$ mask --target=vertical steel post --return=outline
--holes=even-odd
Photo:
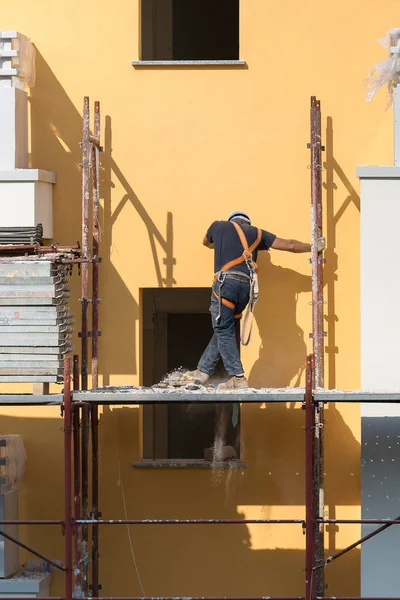
[[[78,406],[74,405],[72,409],[73,413],[73,452],[74,460],[73,464],[74,482],[74,516],[75,520],[80,518],[81,514],[81,501],[80,478],[80,410]],[[81,588],[81,527],[75,527],[75,559],[74,596],[79,596]],[[79,390],[79,357],[74,354],[73,361],[73,390]]]
[[[320,101],[311,96],[310,121],[311,177],[311,228],[312,250],[312,327],[313,353],[315,364],[313,379],[314,388],[324,388],[324,322],[323,277],[323,253],[318,251],[318,240],[323,234],[322,209],[322,153]],[[323,403],[314,404],[315,437],[314,452],[314,470],[315,500],[314,517],[324,519],[324,411]],[[319,524],[315,529],[315,560],[319,563],[324,560],[324,524]],[[314,582],[316,595],[325,596],[324,569],[319,569],[315,574]]]
[[[82,514],[83,519],[89,519],[89,498],[88,500],[89,490],[88,457],[89,451],[89,434],[90,410],[88,405],[84,405],[82,408],[81,435],[81,456],[82,460],[81,475],[81,492]],[[82,542],[81,549],[81,570],[82,592],[86,597],[89,591],[88,568],[89,561],[88,540],[88,525],[83,525],[81,535]]]
[[[315,375],[314,388],[324,387],[324,334],[323,311],[323,259],[322,252],[318,252],[318,239],[323,235],[322,220],[322,181],[321,172],[322,168],[321,143],[321,119],[320,102],[315,97],[311,97],[310,123],[311,135],[310,139],[311,159],[311,213],[312,267],[312,325],[313,353],[315,357]]]
[[[99,214],[100,192],[100,148],[96,144],[92,144],[92,151],[93,155],[92,164],[92,183],[93,187],[92,196],[93,205],[92,208],[92,254],[93,258],[98,259],[99,253]],[[98,316],[99,292],[99,263],[95,260],[92,267],[92,388],[98,388],[98,332],[99,323]],[[95,101],[94,124],[94,135],[100,142],[100,103]]]
[[[89,97],[84,97],[83,124],[82,155],[82,257],[86,260],[89,256],[89,203],[90,193],[89,189],[90,175],[90,149],[89,132],[90,120]],[[82,307],[81,355],[82,367],[81,366],[82,390],[87,390],[88,382],[88,300],[89,266],[87,262],[83,262],[81,266],[81,285],[82,295],[81,299]]]
[[[64,514],[65,528],[65,600],[72,600],[72,466],[71,461],[72,439],[72,421],[71,398],[71,356],[66,356],[64,360],[64,470],[65,516]]]
[[[306,539],[306,571],[305,600],[310,600],[314,599],[313,571],[315,552],[315,520],[314,516],[315,500],[314,475],[314,445],[315,415],[313,403],[313,363],[312,356],[307,356],[306,380],[305,403],[305,410],[306,414],[305,421],[305,445],[306,467],[306,479],[305,483],[306,493],[306,523],[305,527]]]
[[[91,425],[92,447],[92,515],[94,519],[98,519],[101,516],[98,510],[98,406],[94,403],[91,407]],[[93,523],[92,528],[92,592],[93,596],[98,596],[99,586],[99,542],[98,525]]]
[[[90,148],[89,133],[90,121],[89,98],[84,97],[83,124],[82,157],[82,255],[85,260],[89,257],[89,201],[90,193],[89,189],[90,175]],[[88,274],[89,266],[87,262],[83,262],[81,267],[82,305],[81,350],[81,372],[82,390],[87,390],[88,386]],[[88,463],[89,441],[89,421],[90,415],[88,405],[83,405],[82,410],[82,422],[81,426],[82,444],[81,448],[82,456],[82,483],[81,487],[82,501],[82,515],[84,519],[88,519]],[[82,582],[82,592],[87,597],[89,589],[88,584],[88,525],[83,525],[82,530],[82,558],[81,562]]]
[[[324,414],[323,403],[314,403],[314,440],[314,486],[315,490],[314,497],[314,519],[324,519],[325,515],[324,475]],[[318,523],[315,527],[315,562],[319,564],[323,562],[325,557],[324,542],[325,544],[324,523]],[[315,572],[314,581],[316,595],[321,597],[325,595],[325,590],[324,569],[320,568]]]
[[[92,143],[92,188],[92,254],[93,258],[98,259],[99,253],[99,214],[100,192],[100,146]],[[98,353],[99,317],[98,313],[99,301],[99,263],[95,260],[92,266],[92,388],[98,388]],[[92,461],[92,517],[97,520],[99,516],[98,507],[98,406],[94,403],[91,407]],[[98,596],[99,588],[99,530],[97,524],[92,524],[92,595]],[[100,103],[95,101],[94,120],[94,136],[100,142]]]

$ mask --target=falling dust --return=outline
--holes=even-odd
[[[243,475],[244,471],[239,465],[239,458],[236,452],[227,440],[227,435],[231,413],[224,405],[217,407],[218,413],[214,440],[212,448],[206,449],[207,455],[205,460],[210,462],[211,470],[211,482],[213,486],[225,486],[225,504],[227,504],[230,496],[234,488],[234,483],[237,479],[234,474]],[[167,386],[167,390],[171,387],[176,393],[178,387],[182,392],[215,393],[219,384],[224,382],[226,378],[216,376],[212,376],[205,386],[195,383],[182,384],[183,374],[188,370],[181,367],[168,373],[160,382],[162,386]],[[199,404],[189,404],[185,406],[186,415],[189,420],[193,421],[209,407]]]
[[[181,367],[166,374],[160,382],[149,387],[129,385],[121,386],[105,386],[90,390],[97,393],[104,392],[150,394],[169,394],[169,393],[190,395],[194,393],[199,394],[225,394],[234,395],[261,394],[266,395],[271,394],[284,393],[288,395],[288,402],[291,394],[304,394],[306,388],[302,387],[261,388],[254,388],[219,390],[217,385],[227,380],[222,377],[211,377],[206,386],[195,383],[186,383],[183,378],[183,374],[187,371]]]
[[[238,394],[242,395],[253,394],[261,394],[266,395],[280,393],[287,394],[289,403],[291,394],[304,394],[305,389],[300,387],[292,388],[288,387],[280,388],[251,388],[235,390],[217,390],[218,383],[226,381],[226,377],[211,377],[206,386],[195,383],[185,383],[182,376],[188,370],[180,367],[166,374],[160,382],[150,387],[134,386],[106,386],[95,390],[99,392],[104,392],[150,394],[182,394],[186,395],[195,394]],[[213,486],[225,486],[225,504],[229,503],[229,499],[237,486],[241,484],[245,472],[236,453],[235,457],[229,454],[228,447],[233,448],[227,438],[227,434],[229,423],[225,414],[221,412],[217,424],[209,462],[211,469],[211,481]],[[185,407],[187,419],[196,420],[206,408],[207,404],[197,403],[188,403]],[[233,413],[229,412],[230,419]],[[228,405],[219,404],[223,407]]]
[[[170,384],[172,385],[177,383],[182,380],[184,373],[188,371],[182,367],[180,367],[166,374],[163,378],[160,383],[162,384],[166,384],[166,385]]]

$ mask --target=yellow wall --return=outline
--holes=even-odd
[[[309,240],[309,97],[315,94],[321,100],[326,151],[324,204],[328,241],[326,274],[329,387],[355,388],[359,386],[359,199],[355,169],[358,164],[390,164],[392,159],[392,113],[385,111],[384,93],[371,105],[365,105],[362,80],[373,64],[385,56],[374,41],[398,22],[398,4],[392,0],[282,2],[278,0],[241,0],[240,56],[247,61],[248,69],[214,68],[133,69],[130,61],[138,58],[138,0],[68,0],[21,0],[2,4],[2,29],[15,29],[31,37],[37,48],[37,80],[31,92],[31,166],[57,171],[55,194],[55,240],[71,243],[80,237],[80,163],[81,113],[84,94],[101,101],[103,154],[101,304],[101,374],[106,384],[136,383],[139,375],[139,287],[210,285],[212,254],[200,245],[210,221],[225,218],[233,209],[249,210],[255,223],[282,236]],[[130,463],[139,458],[139,408],[104,409],[101,420],[101,509],[105,518],[124,517],[117,465],[117,442],[129,517],[173,517],[302,516],[304,496],[304,415],[298,406],[255,406],[243,408],[247,466],[244,470],[214,474],[208,471],[134,471]],[[304,540],[300,526],[242,527],[132,529],[137,561],[146,595],[299,595],[303,593]],[[261,297],[257,312],[257,329],[251,346],[242,353],[253,385],[284,386],[304,381],[304,358],[310,347],[310,269],[306,256],[273,253],[260,259]],[[2,409],[1,433],[21,432],[28,452],[27,472],[21,490],[21,518],[62,518],[62,426],[57,409]],[[359,515],[359,408],[330,405],[327,411],[326,493],[329,516],[350,517]],[[102,580],[104,595],[141,595],[124,527],[106,527],[101,534]],[[358,595],[358,549],[328,568],[329,594]],[[21,538],[57,559],[63,556],[63,540],[55,531],[21,528]],[[330,553],[352,541],[359,530],[341,526],[338,533],[332,527],[326,540]],[[78,309],[79,283],[75,277],[73,307]],[[61,579],[57,575],[52,593],[62,594]]]

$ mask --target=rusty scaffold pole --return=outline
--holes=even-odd
[[[91,144],[89,139],[90,133],[90,116],[89,97],[84,97],[83,120],[82,157],[82,257],[84,261],[81,266],[81,302],[82,310],[81,339],[81,390],[88,390],[88,325],[89,283],[89,239],[89,204],[90,196]],[[90,410],[88,405],[83,405],[81,415],[81,501],[83,518],[89,518],[88,499],[89,492],[88,471],[89,433]],[[82,593],[87,596],[89,592],[88,569],[89,562],[88,545],[88,526],[84,526],[82,530],[81,567],[81,575]]]
[[[84,97],[83,120],[83,135],[81,144],[82,150],[82,162],[81,166],[82,170],[82,258],[84,259],[81,266],[81,311],[82,315],[81,334],[81,379],[82,381],[81,390],[88,390],[88,307],[89,299],[88,295],[89,289],[89,265],[87,261],[89,257],[89,221],[90,177],[91,161],[90,150],[91,146],[89,138],[90,118],[89,97]]]
[[[99,296],[99,226],[100,182],[100,103],[96,100],[94,115],[94,136],[90,137],[92,157],[91,161],[92,165],[92,254],[93,258],[92,275],[92,330],[91,334],[92,340],[92,388],[98,388],[98,356],[99,318],[98,314]]]
[[[324,327],[323,272],[323,253],[318,251],[318,240],[323,234],[322,207],[322,162],[321,121],[320,101],[311,96],[310,126],[311,174],[311,229],[312,255],[311,259],[312,267],[312,326],[313,352],[315,359],[314,388],[324,388]]]
[[[313,382],[314,358],[312,355],[307,357],[305,399],[304,403],[305,413],[305,452],[306,468],[305,473],[306,477],[305,486],[306,496],[305,501],[306,515],[305,526],[306,543],[305,596],[305,600],[312,600],[315,596],[314,574],[315,554],[315,531],[316,523],[314,515],[315,507],[314,465],[315,425],[315,415],[313,399]]]
[[[94,135],[91,139],[92,167],[92,254],[93,258],[92,273],[92,329],[91,333],[92,343],[92,388],[98,388],[98,366],[99,350],[98,346],[99,328],[99,234],[100,186],[100,103],[95,101],[94,120]],[[99,489],[98,482],[98,404],[92,404],[91,409],[92,470],[92,516],[96,521],[99,517],[98,504]],[[99,592],[99,543],[98,524],[94,523],[92,527],[92,586],[91,593],[96,597]]]
[[[82,243],[81,292],[82,314],[81,343],[81,390],[88,390],[88,337],[92,338],[92,388],[98,387],[98,357],[99,317],[98,313],[99,297],[99,230],[100,176],[100,103],[95,101],[93,136],[90,132],[90,109],[89,98],[85,96],[83,112],[82,163]],[[81,417],[81,495],[82,516],[85,521],[90,517],[95,520],[99,519],[98,503],[98,405],[83,405]],[[92,524],[92,538],[91,559],[89,559],[89,534],[88,525],[84,524],[81,531],[81,547],[80,564],[82,594],[89,595],[89,562],[92,562],[92,578],[91,593],[96,596],[99,590],[98,577],[98,524]],[[90,431],[92,444],[92,510],[89,515],[89,447]],[[89,248],[89,225],[90,199],[92,199],[92,249]],[[92,264],[92,296],[89,300],[89,263]],[[88,308],[90,302],[92,306],[92,328],[90,332],[88,326],[89,319]]]
[[[65,600],[72,600],[73,563],[72,554],[72,418],[71,395],[71,356],[66,356],[64,360],[64,459],[64,525],[65,547]]]
[[[310,142],[309,146],[311,153],[311,230],[312,252],[311,262],[312,266],[312,332],[311,336],[313,341],[313,388],[324,388],[324,324],[323,275],[323,253],[318,251],[318,240],[323,236],[322,203],[322,153],[323,149],[321,137],[321,113],[320,102],[314,95],[311,99],[310,114]],[[317,564],[324,560],[324,524],[316,520],[324,518],[324,403],[314,403],[314,438],[315,436],[313,465],[314,473],[313,481],[314,493],[314,519],[317,524],[314,528],[314,559]],[[324,596],[325,589],[324,576],[324,570],[321,569],[314,573],[314,588],[316,596]]]
[[[75,404],[72,408],[73,430],[73,466],[74,488],[74,517],[75,521],[80,518],[81,512],[81,492],[80,469],[80,410],[79,406]],[[74,541],[75,560],[74,571],[74,596],[79,596],[81,588],[81,528],[76,526]],[[73,355],[73,390],[79,390],[79,355]]]

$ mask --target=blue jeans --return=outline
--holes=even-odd
[[[214,370],[220,356],[221,356],[225,368],[230,376],[238,375],[244,372],[243,366],[240,359],[236,336],[236,330],[239,320],[234,318],[235,314],[240,314],[248,304],[250,287],[249,283],[233,279],[226,279],[223,284],[221,292],[221,296],[235,304],[235,311],[223,304],[221,306],[221,315],[219,320],[217,320],[219,312],[219,301],[212,292],[210,310],[214,333],[212,338],[201,358],[198,364],[198,369],[203,372],[211,375]],[[218,295],[220,292],[218,281],[213,287]]]

